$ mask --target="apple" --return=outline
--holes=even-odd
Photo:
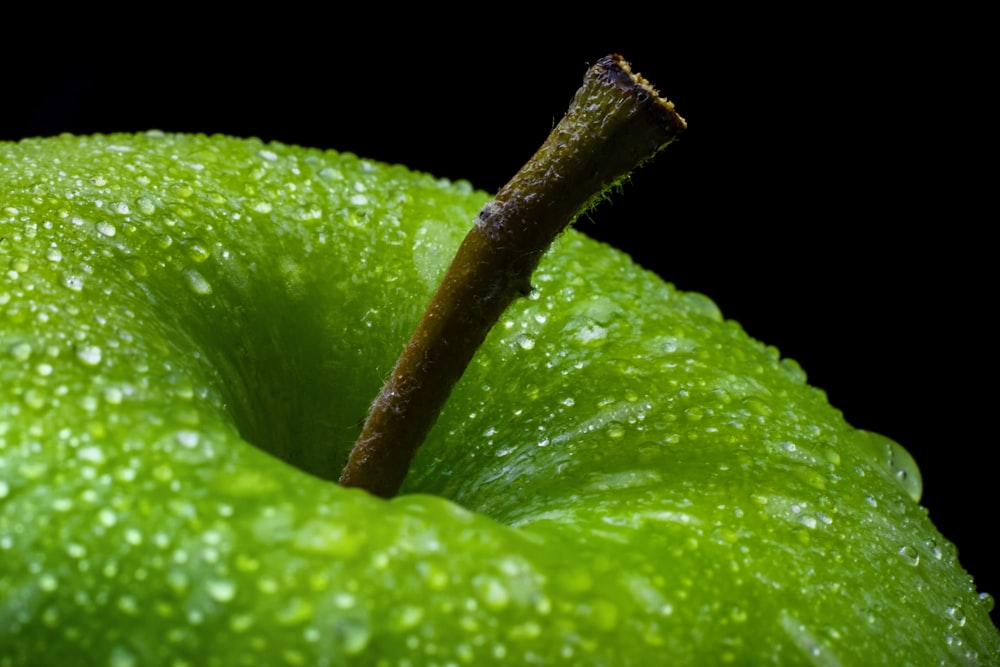
[[[490,198],[472,187],[341,153],[230,137],[153,133],[54,137],[0,145],[0,561],[0,666],[50,664],[170,665],[351,664],[998,664],[1000,635],[988,616],[993,599],[977,592],[953,545],[938,532],[919,503],[920,472],[904,449],[885,437],[852,428],[797,367],[723,317],[706,296],[678,291],[616,251],[571,231],[558,238],[532,278],[533,292],[510,307],[483,343],[417,453],[399,495],[389,501],[333,483],[376,394],[476,214]]]

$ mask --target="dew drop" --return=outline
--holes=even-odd
[[[148,275],[148,269],[143,261],[136,257],[129,257],[124,260],[124,263],[127,269],[131,274],[133,278],[141,278]]]
[[[210,283],[206,280],[202,274],[195,269],[190,267],[183,270],[183,275],[189,287],[195,294],[202,295],[208,295],[212,293],[213,289]]]
[[[960,606],[956,605],[954,606],[950,606],[945,610],[950,618],[960,627],[964,626],[966,622],[966,615]]]
[[[62,277],[62,284],[67,288],[73,291],[78,292],[82,291],[83,287],[83,278],[74,274],[68,274]]]
[[[23,362],[28,360],[32,352],[32,348],[30,344],[26,342],[21,342],[13,345],[10,349],[11,354],[16,361]]]
[[[149,215],[155,212],[156,207],[154,202],[150,199],[146,197],[142,197],[137,200],[136,204],[140,212],[145,215]]]
[[[99,464],[103,463],[105,460],[104,450],[100,447],[95,445],[91,445],[80,449],[77,453],[77,457],[82,460],[90,463]]]
[[[193,188],[188,183],[176,183],[170,187],[170,193],[184,200],[194,194]]]
[[[181,240],[180,244],[189,258],[196,263],[202,263],[211,256],[211,252],[207,243],[198,238],[192,237]]]
[[[919,502],[922,495],[922,478],[918,467],[912,456],[898,443],[890,441],[890,459],[889,464],[897,481],[915,502]]]
[[[90,345],[77,348],[77,358],[84,364],[88,366],[96,366],[101,363],[103,354],[101,347]]]
[[[625,434],[626,430],[624,425],[621,423],[616,421],[612,421],[607,424],[606,431],[609,438],[616,440],[622,438]]]
[[[116,227],[112,224],[106,221],[100,221],[95,224],[95,228],[96,228],[98,232],[107,237],[113,237],[116,235],[117,231]]]
[[[121,405],[123,398],[123,393],[121,389],[117,387],[106,387],[103,392],[103,395],[106,402],[111,405]]]
[[[229,580],[214,580],[208,582],[206,586],[209,596],[218,602],[224,603],[230,601],[235,597],[237,588],[235,583]]]
[[[128,615],[134,615],[138,613],[138,604],[134,596],[128,595],[124,595],[119,598],[117,606],[124,613]]]
[[[920,563],[920,554],[915,548],[909,545],[904,545],[897,551],[907,565],[916,566]]]
[[[109,667],[134,667],[138,664],[136,656],[123,647],[119,646],[113,649],[109,662]]]
[[[522,335],[517,338],[517,344],[524,350],[532,350],[535,346],[535,340],[531,337],[526,335]]]
[[[0,479],[0,500],[8,496],[10,491],[10,488],[8,483]]]
[[[992,595],[987,592],[981,592],[978,596],[978,601],[987,613],[992,612],[995,606],[995,601]],[[0,493],[0,497],[2,497],[2,493]]]
[[[334,625],[334,632],[340,637],[344,651],[348,655],[358,655],[362,653],[369,643],[372,636],[372,630],[367,618],[355,614],[342,619]]]

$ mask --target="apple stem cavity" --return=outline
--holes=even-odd
[[[513,301],[531,292],[531,276],[553,240],[581,214],[607,195],[608,191],[672,141],[687,125],[667,101],[618,54],[603,57],[589,69],[567,112],[536,153],[484,208],[458,250],[433,298],[371,409],[339,479],[341,486],[362,488],[379,497],[390,498],[398,493],[417,450],[434,424],[451,392],[490,330]]]

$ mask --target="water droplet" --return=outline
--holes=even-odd
[[[73,291],[78,292],[82,291],[84,282],[81,276],[73,274],[68,274],[63,276],[62,283],[64,286]]]
[[[987,592],[981,592],[978,596],[978,600],[980,604],[985,610],[988,613],[992,612],[995,606],[995,601],[992,595]],[[0,492],[0,498],[4,497],[3,496],[2,492]]]
[[[966,616],[959,604],[954,606],[949,606],[946,610],[947,613],[958,626],[964,626],[966,622]]]
[[[517,337],[517,344],[524,350],[532,350],[535,346],[535,340],[531,337],[526,335],[522,335]]]
[[[13,345],[10,349],[10,353],[14,359],[20,362],[27,361],[32,352],[32,348],[30,344],[26,342],[21,342]]]
[[[125,215],[130,214],[130,208],[127,203],[123,202],[116,202],[111,204],[110,210],[118,214]]]
[[[142,197],[137,200],[136,204],[140,212],[145,215],[149,215],[155,212],[156,207],[154,201],[146,197]]]
[[[0,479],[0,500],[8,496],[10,491],[10,487],[8,483]]]
[[[197,446],[200,440],[200,436],[198,432],[192,431],[180,431],[176,433],[176,438],[179,444],[188,448],[193,448]]]
[[[919,502],[922,495],[922,476],[914,459],[903,447],[894,441],[890,441],[890,459],[889,464],[897,481],[915,502]]]
[[[216,580],[210,581],[206,584],[207,591],[210,597],[218,602],[226,603],[230,601],[235,597],[237,588],[235,582],[228,580]]]
[[[350,655],[358,655],[364,651],[372,636],[372,630],[366,615],[355,613],[339,619],[333,626],[333,633],[339,637],[345,654]]]
[[[606,431],[609,438],[617,440],[623,437],[626,431],[625,427],[622,423],[615,421],[609,421],[606,427]]]
[[[96,230],[103,235],[109,237],[113,237],[116,235],[117,231],[116,227],[112,224],[106,221],[100,221],[95,224]]]
[[[57,589],[58,585],[58,581],[55,576],[50,573],[45,573],[40,576],[38,581],[40,589],[47,592],[51,592]]]
[[[202,263],[211,256],[211,252],[207,243],[198,238],[190,237],[182,240],[180,244],[190,259],[197,263]]]
[[[917,566],[920,560],[920,554],[915,548],[909,545],[903,545],[898,551],[899,554],[908,565]]]
[[[136,656],[124,647],[118,646],[113,649],[109,663],[109,667],[135,667],[138,663]]]
[[[96,366],[101,363],[103,354],[100,347],[92,345],[88,345],[86,346],[82,346],[77,349],[77,358],[84,364],[90,366]]]
[[[192,187],[186,183],[175,183],[170,188],[170,193],[184,200],[194,194],[194,191]]]
[[[77,453],[77,457],[82,460],[90,463],[99,464],[103,463],[105,459],[104,451],[101,447],[94,445],[81,448]]]
[[[314,615],[314,609],[312,604],[300,597],[292,597],[277,613],[275,619],[281,625],[297,625],[312,619]]]
[[[119,598],[117,605],[122,612],[128,615],[136,615],[138,612],[138,604],[134,596],[130,595],[124,595]]]
[[[213,289],[211,285],[200,272],[193,268],[185,268],[182,273],[187,282],[188,286],[195,294],[202,295],[208,295],[212,293]]]

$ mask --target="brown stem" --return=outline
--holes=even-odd
[[[530,277],[555,237],[636,167],[656,154],[686,128],[683,118],[619,55],[604,57],[589,69],[567,112],[535,155],[479,214],[476,223],[465,239],[373,407],[339,480],[343,486],[360,487],[384,498],[397,494],[413,458],[437,418],[450,393],[493,325],[514,300],[531,292]]]

